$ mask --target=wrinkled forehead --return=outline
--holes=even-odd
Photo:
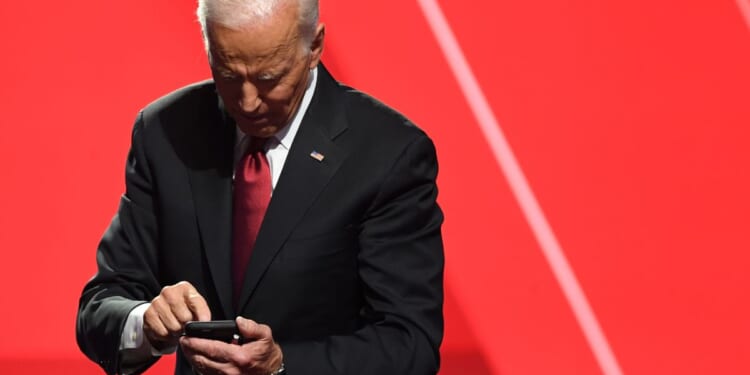
[[[272,60],[281,60],[292,58],[299,49],[301,40],[296,22],[265,22],[259,24],[247,26],[240,28],[231,28],[215,23],[207,23],[207,36],[209,43],[209,56],[212,62],[221,62],[225,63],[238,62],[249,63]]]

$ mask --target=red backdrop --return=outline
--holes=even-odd
[[[649,1],[442,1],[438,2],[554,233],[599,323],[605,343],[624,374],[750,374],[750,308],[749,169],[750,15],[747,0]],[[75,346],[74,321],[79,291],[95,270],[95,246],[114,212],[123,187],[123,168],[133,118],[141,107],[169,90],[209,76],[191,1],[148,0],[112,1],[85,0],[73,2],[4,1],[0,5],[3,56],[0,60],[0,242],[4,251],[0,269],[1,320],[0,373],[98,373]],[[478,373],[507,374],[602,374],[602,369],[493,154],[471,106],[417,0],[372,2],[321,0],[322,17],[329,27],[324,61],[339,79],[373,94],[410,116],[435,139],[441,164],[440,201],[446,213],[446,337],[442,348],[445,374]],[[166,374],[172,367],[172,358],[162,361],[151,373]]]

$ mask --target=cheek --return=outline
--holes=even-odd
[[[267,92],[263,96],[263,101],[272,107],[281,107],[289,105],[293,101],[295,94],[294,87],[280,84],[275,87]]]
[[[290,99],[293,95],[295,90],[295,86],[291,84],[283,83],[285,82],[280,82],[272,89],[268,93],[270,97],[274,97],[280,100],[286,100]]]

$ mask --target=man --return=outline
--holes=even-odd
[[[143,371],[163,354],[178,350],[176,373],[309,374],[429,374],[438,372],[442,324],[442,214],[436,203],[436,156],[431,140],[402,116],[366,95],[337,83],[320,63],[326,27],[318,22],[317,0],[200,0],[198,11],[214,79],[172,92],[143,109],[136,120],[126,171],[126,188],[117,213],[100,244],[97,253],[98,274],[83,288],[77,322],[77,336],[80,349],[109,373]],[[180,336],[187,321],[236,319],[244,344]]]

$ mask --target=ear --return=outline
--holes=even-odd
[[[315,35],[311,45],[311,56],[309,69],[315,68],[319,64],[322,54],[324,45],[325,31],[325,24],[321,23],[316,27]]]

